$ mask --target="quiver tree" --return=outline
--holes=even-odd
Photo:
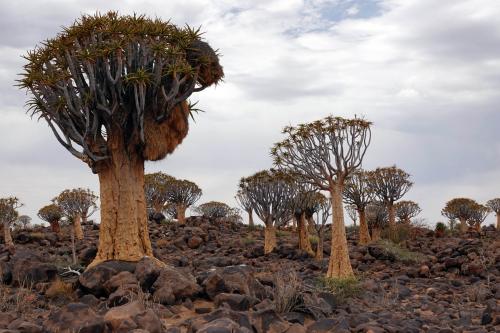
[[[332,245],[327,277],[343,278],[354,276],[350,262],[345,229],[342,196],[345,180],[351,173],[360,168],[361,164],[371,140],[370,122],[360,119],[347,119],[331,116],[324,119],[294,127],[286,127],[283,132],[288,137],[273,147],[271,152],[274,157],[274,163],[280,168],[288,169],[299,175],[318,189],[330,192],[333,212],[332,217]]]
[[[465,233],[468,229],[467,225],[467,221],[470,220],[474,212],[474,210],[478,205],[477,201],[467,198],[454,198],[446,203],[444,208],[442,209],[441,214],[446,217],[450,220],[458,220],[460,223],[460,232]]]
[[[18,229],[25,230],[29,228],[31,223],[32,219],[30,216],[26,215],[22,215],[18,217],[14,223],[14,224]]]
[[[370,236],[366,219],[366,214],[365,210],[367,205],[374,199],[371,191],[368,186],[367,173],[361,170],[358,170],[351,175],[346,181],[343,193],[344,202],[349,206],[346,207],[355,207],[360,220],[359,235],[359,243],[364,245],[370,243]]]
[[[394,206],[395,210],[395,214],[398,219],[400,223],[410,224],[411,223],[411,219],[417,216],[422,211],[418,204],[418,203],[412,201],[406,200],[405,201],[401,201],[397,202]]]
[[[160,213],[165,210],[169,194],[169,188],[175,180],[175,178],[162,172],[155,172],[157,173],[146,174],[144,177],[144,188],[146,204],[147,208],[152,210],[155,213]]]
[[[50,224],[51,228],[52,231],[57,234],[60,234],[61,229],[60,226],[60,221],[63,216],[63,213],[60,207],[55,204],[51,204],[41,208],[38,212],[38,217],[44,221],[48,222]]]
[[[497,231],[500,230],[500,198],[496,198],[487,201],[486,205],[491,211],[495,212],[497,220],[496,227]]]
[[[307,222],[311,223],[312,216],[320,207],[321,196],[324,198],[321,194],[313,190],[310,185],[304,184],[299,184],[297,187],[295,196],[292,201],[292,206],[297,227],[298,239],[298,247],[312,256],[315,255],[310,242],[309,235],[309,231]]]
[[[76,188],[78,189],[65,190],[52,200],[60,208],[63,213],[72,224],[73,226],[74,233],[77,239],[82,240],[84,235],[83,236],[82,222],[85,224],[88,217],[90,217],[97,209],[97,205],[96,203],[98,198],[90,189]]]
[[[356,206],[352,205],[347,205],[345,208],[348,216],[353,222],[354,227],[356,227],[357,226],[358,214]]]
[[[19,215],[17,209],[22,206],[18,198],[14,197],[8,197],[6,198],[0,198],[0,222],[3,227],[3,232],[4,242],[7,247],[14,247],[14,245],[11,234],[11,226],[17,219]]]
[[[314,223],[313,225],[318,237],[318,240],[315,257],[316,260],[322,260],[323,258],[324,240],[326,225],[331,215],[331,200],[320,193],[316,193],[316,206],[313,214],[310,218]]]
[[[198,206],[194,209],[197,213],[205,217],[212,219],[224,218],[230,214],[232,210],[227,204],[221,202],[213,201],[208,202]]]
[[[413,184],[410,180],[410,175],[404,171],[394,166],[390,167],[377,168],[376,170],[367,173],[369,187],[375,198],[384,203],[388,212],[388,218],[389,234],[391,238],[394,237],[396,217],[394,203],[406,194]]]
[[[468,226],[479,232],[481,229],[481,225],[491,211],[488,207],[480,204],[477,204],[474,208],[472,213],[470,217],[467,222],[470,225]]]
[[[168,201],[169,205],[175,206],[176,216],[175,216],[180,224],[185,224],[185,215],[186,209],[198,201],[202,194],[202,190],[193,182],[186,180],[178,180],[176,179],[169,184],[171,185],[167,187],[167,191]]]
[[[188,118],[193,109],[186,101],[190,95],[218,82],[223,76],[217,53],[205,42],[201,40],[199,31],[188,28],[179,28],[168,22],[137,15],[121,16],[114,12],[104,14],[86,15],[52,39],[48,40],[25,56],[27,61],[19,84],[33,94],[28,106],[33,113],[46,121],[59,142],[72,154],[87,164],[100,177],[101,217],[98,252],[92,266],[104,260],[138,261],[145,256],[154,256],[148,234],[146,207],[144,196],[144,161],[149,160],[160,160],[172,152],[188,133]]]
[[[290,176],[283,173],[272,170],[266,170],[255,173],[254,175],[245,178],[241,178],[239,188],[246,193],[250,201],[252,208],[256,214],[265,223],[264,246],[264,252],[267,254],[272,252],[277,245],[276,234],[276,227],[286,224],[293,215],[292,201],[295,194],[295,188]]]
[[[386,206],[382,203],[376,202],[368,205],[365,210],[366,214],[367,222],[369,229],[371,232],[371,240],[375,242],[381,238],[381,231],[388,226],[388,212]]]
[[[250,227],[254,227],[253,213],[252,204],[250,200],[249,199],[248,195],[243,189],[239,188],[235,198],[240,207],[248,214],[248,223]]]

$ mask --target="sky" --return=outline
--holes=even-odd
[[[500,195],[500,7],[500,0],[250,0],[246,1],[212,0],[138,0],[118,1],[18,0],[0,2],[0,131],[0,197],[15,195],[25,204],[19,211],[39,223],[36,212],[65,188],[86,187],[98,192],[98,179],[85,164],[75,158],[56,141],[46,123],[32,119],[25,112],[26,93],[14,86],[25,60],[21,56],[45,39],[53,37],[82,14],[118,10],[121,14],[142,13],[181,25],[201,26],[206,40],[222,54],[221,60],[225,73],[224,83],[191,96],[205,112],[196,116],[187,137],[174,153],[162,161],[146,163],[146,172],[162,171],[177,177],[195,181],[205,193],[199,203],[215,200],[237,206],[234,197],[240,177],[271,167],[270,146],[284,138],[280,132],[284,126],[313,121],[330,115],[347,117],[362,116],[373,122],[372,141],[362,166],[366,169],[396,165],[411,174],[414,185],[404,199],[417,201],[423,210],[420,216],[430,225],[445,219],[439,214],[446,201],[455,197],[471,197],[482,203]],[[490,214],[486,222],[493,223],[495,214]]]

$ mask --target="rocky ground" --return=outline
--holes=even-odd
[[[83,271],[95,254],[99,226],[85,226],[85,239],[77,244],[78,265],[71,265],[71,244],[69,236],[58,236],[43,228],[15,233],[16,250],[13,254],[0,245],[0,333],[15,332],[240,332],[374,332],[500,332],[500,233],[486,227],[481,234],[469,234],[463,237],[435,237],[433,232],[422,229],[414,230],[409,238],[397,246],[385,242],[364,246],[355,245],[355,233],[350,233],[350,256],[358,281],[331,282],[322,279],[326,271],[330,245],[328,239],[325,245],[325,259],[319,263],[297,249],[297,235],[290,230],[278,231],[278,249],[270,255],[263,255],[263,230],[242,225],[191,217],[183,227],[175,223],[151,224],[150,231],[156,257],[169,265],[162,268],[149,258],[138,263],[108,262],[90,269],[79,275],[73,271]]]

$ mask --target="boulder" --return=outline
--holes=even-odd
[[[106,325],[102,316],[97,315],[88,305],[81,303],[71,303],[58,310],[51,313],[48,318],[43,324],[44,329],[49,332],[66,333],[71,333],[75,332],[84,333],[102,333],[106,332]]]
[[[183,273],[177,269],[172,267],[167,266],[167,267],[162,268],[159,276],[154,283],[152,287],[155,292],[162,288],[169,288],[172,292],[176,299],[190,298],[199,293],[201,289],[196,282],[195,278],[189,274]]]
[[[381,246],[376,244],[368,246],[368,253],[373,257],[379,260],[384,260],[395,261],[396,257],[391,253]]]
[[[107,282],[113,277],[121,272],[127,271],[132,273],[135,269],[135,263],[120,261],[106,261],[87,270],[84,273],[80,275],[79,280],[80,287],[83,291],[94,295],[98,297],[109,295],[109,290],[104,287]]]
[[[254,329],[257,333],[281,333],[285,332],[291,325],[280,316],[272,309],[267,309],[259,311],[253,312],[251,315],[251,322]]]
[[[203,243],[203,239],[201,237],[197,236],[193,236],[189,238],[187,242],[188,247],[192,249],[196,249]]]
[[[219,318],[204,324],[195,332],[200,333],[237,333],[242,332],[239,325],[232,320],[228,318]]]
[[[226,293],[222,293],[215,296],[214,301],[215,306],[218,307],[222,306],[223,304],[227,304],[232,310],[239,311],[248,311],[252,306],[258,302],[258,299],[252,297],[247,295],[233,294]]]
[[[112,293],[118,289],[126,289],[131,287],[133,288],[137,288],[139,283],[135,275],[128,271],[123,271],[113,276],[107,281],[105,282],[104,287],[108,293]]]
[[[338,317],[334,319],[330,318],[326,319],[321,319],[307,327],[307,333],[350,333],[348,322],[342,317]]]
[[[138,262],[135,269],[135,275],[141,286],[145,290],[149,290],[158,277],[160,273],[161,269],[158,265],[156,261],[148,257],[145,257]]]
[[[220,308],[207,314],[200,315],[196,317],[190,319],[186,322],[188,325],[188,332],[196,332],[208,323],[209,323],[222,318],[225,318],[229,319],[235,323],[245,332],[254,332],[248,313],[244,312],[239,312],[235,311],[225,308]]]
[[[22,285],[27,283],[50,282],[56,278],[58,273],[57,269],[54,265],[44,262],[43,258],[33,251],[21,249],[23,250],[17,250],[15,254],[11,258],[9,264],[12,277],[12,282],[17,285]]]

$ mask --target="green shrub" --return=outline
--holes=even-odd
[[[413,252],[389,240],[382,239],[376,243],[380,245],[388,252],[392,254],[397,260],[404,262],[412,263],[416,263],[424,261],[426,257],[422,254],[417,252]]]
[[[356,277],[348,278],[334,278],[320,277],[318,280],[318,286],[321,290],[330,292],[335,295],[340,302],[342,302],[350,298],[357,296],[361,291],[360,281]]]
[[[317,245],[319,241],[319,240],[318,236],[312,235],[309,236],[309,241],[311,245]]]

